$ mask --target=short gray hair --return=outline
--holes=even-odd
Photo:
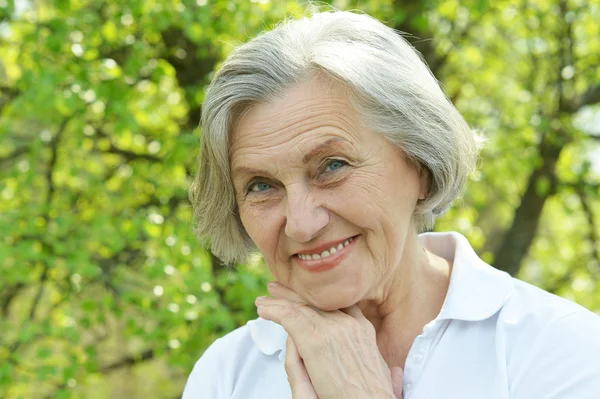
[[[437,81],[414,48],[397,32],[368,15],[336,11],[316,13],[309,17],[284,22],[273,30],[261,34],[232,52],[215,75],[207,90],[202,107],[201,125],[202,129],[201,148],[198,163],[199,171],[192,184],[190,198],[194,208],[195,233],[202,239],[208,239],[213,253],[226,263],[243,262],[255,247],[241,223],[237,209],[229,163],[229,146],[230,134],[240,113],[259,102],[270,101],[290,88],[305,82],[316,74],[334,79],[349,89],[350,99],[370,129],[383,135],[402,150],[419,167],[429,171],[429,191],[426,199],[419,201],[414,214],[415,225],[419,232],[432,228],[435,218],[446,212],[462,192],[465,182],[475,166],[480,146],[478,138],[442,91]]]

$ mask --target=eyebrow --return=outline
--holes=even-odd
[[[328,151],[332,144],[346,141],[339,137],[334,137],[329,139],[328,139],[315,147],[310,151],[304,155],[303,159],[303,163],[306,163],[316,156],[323,152]]]
[[[305,164],[309,162],[312,158],[330,150],[332,144],[345,142],[344,138],[337,137],[333,137],[328,139],[316,146],[303,156],[302,160]],[[247,166],[241,166],[234,168],[233,172],[246,174],[249,175],[269,175],[266,171],[258,169],[246,167]]]

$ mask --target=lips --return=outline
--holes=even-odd
[[[360,236],[353,236],[341,241],[333,241],[314,248],[296,253],[293,257],[293,260],[301,267],[311,272],[320,272],[329,270],[340,264],[351,252],[356,244]]]
[[[353,241],[354,237],[350,237],[342,242],[338,242],[336,246],[336,244],[331,245],[329,248],[325,249],[320,252],[316,249],[301,252],[296,255],[303,260],[314,260],[323,259],[328,257],[340,251],[347,246]],[[319,249],[324,247],[322,245]]]

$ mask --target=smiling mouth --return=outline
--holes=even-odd
[[[348,238],[344,241],[332,246],[328,249],[324,250],[319,253],[299,254],[294,255],[300,259],[305,261],[316,260],[324,260],[341,251],[351,243],[358,237],[356,236]]]
[[[351,253],[357,242],[360,235],[358,235],[347,239],[319,253],[300,253],[293,256],[297,265],[312,273],[324,272],[334,268],[342,263]]]

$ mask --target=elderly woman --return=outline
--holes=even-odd
[[[329,12],[286,23],[234,50],[214,77],[203,104],[201,155],[192,193],[198,233],[211,241],[212,251],[226,263],[243,261],[251,251],[260,251],[275,279],[268,287],[271,296],[255,299],[259,318],[215,341],[198,361],[187,383],[183,399],[259,398],[264,399],[402,398],[453,399],[596,399],[600,397],[600,318],[582,307],[538,289],[489,266],[479,259],[467,240],[459,233],[424,233],[460,194],[478,156],[478,141],[414,49],[394,31],[369,16],[343,12]]]

